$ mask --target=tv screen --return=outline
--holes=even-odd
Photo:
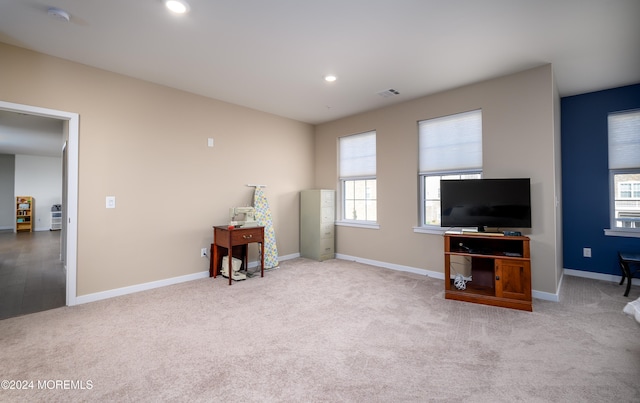
[[[475,179],[453,180],[441,180],[440,184],[441,198],[441,227],[477,227],[479,231],[484,231],[484,227],[501,228],[531,228],[530,178],[516,178],[514,179]]]

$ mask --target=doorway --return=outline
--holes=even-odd
[[[2,281],[0,285],[0,320],[32,313],[61,307],[66,305],[66,277],[63,263],[60,257],[61,231],[24,231],[2,230],[0,234],[0,277]]]
[[[79,115],[74,113],[0,101],[0,110],[52,118],[62,120],[66,139],[66,144],[63,150],[63,212],[62,230],[60,234],[61,240],[61,251],[60,256],[66,271],[66,281],[65,304],[69,306],[76,305],[77,295],[76,291],[77,277],[77,239],[78,181],[79,131]]]

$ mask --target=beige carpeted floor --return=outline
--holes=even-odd
[[[0,379],[19,381],[26,390],[0,390],[0,401],[137,401],[334,402],[640,402],[640,324],[621,311],[626,303],[639,297],[640,287],[634,286],[628,299],[623,296],[623,287],[613,283],[565,276],[560,303],[535,300],[533,313],[446,300],[441,280],[338,260],[322,263],[296,258],[259,277],[228,286],[224,278],[205,279],[73,307],[66,307],[0,321]]]

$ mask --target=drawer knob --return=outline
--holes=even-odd
[[[251,234],[249,235],[243,235],[243,238],[246,239],[250,239],[254,236]]]

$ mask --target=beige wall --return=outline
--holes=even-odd
[[[468,86],[317,126],[315,130],[310,125],[122,76],[0,43],[0,100],[77,113],[80,117],[78,272],[78,296],[200,272],[207,269],[207,261],[199,256],[199,249],[211,243],[211,226],[226,223],[228,207],[250,204],[252,192],[247,183],[267,184],[280,256],[298,253],[298,192],[309,187],[337,189],[336,141],[341,136],[376,129],[378,152],[378,202],[379,230],[339,227],[336,234],[337,253],[443,273],[443,237],[412,232],[418,221],[417,166],[417,121],[479,108],[483,110],[483,161],[485,177],[528,177],[532,178],[533,226],[531,230],[533,289],[556,294],[560,272],[560,217],[554,201],[559,194],[559,101],[550,65]],[[104,209],[106,195],[117,197],[117,209]],[[208,136],[215,138],[215,148],[205,146]]]
[[[0,43],[0,100],[80,114],[77,296],[200,272],[208,269],[208,260],[199,257],[200,248],[209,246],[212,240],[212,226],[227,223],[228,207],[251,204],[253,191],[246,184],[267,184],[266,192],[272,211],[280,256],[298,253],[299,190],[313,187],[313,127],[306,124],[142,81]],[[116,196],[116,209],[105,209],[105,196]],[[207,148],[208,137],[215,138],[215,147]]]
[[[533,228],[526,234],[532,238],[532,280],[534,291],[556,294],[561,264],[558,229],[559,211],[555,206],[555,199],[559,192],[559,137],[557,105],[559,101],[550,64],[531,70],[471,85],[317,126],[315,142],[315,185],[322,188],[337,189],[337,137],[372,130],[377,131],[378,230],[338,226],[336,233],[336,249],[337,253],[399,265],[439,272],[443,272],[443,236],[413,232],[413,227],[418,224],[418,146],[417,121],[482,108],[483,126],[483,165],[484,177],[530,177],[532,184],[532,210]]]

